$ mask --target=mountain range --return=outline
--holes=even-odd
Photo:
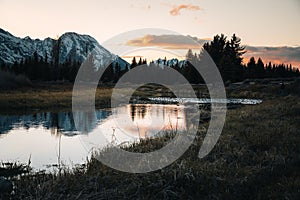
[[[57,63],[62,64],[69,61],[82,63],[93,50],[95,58],[95,68],[102,66],[106,66],[104,62],[112,59],[120,65],[121,69],[125,69],[126,66],[130,66],[130,64],[118,56],[114,55],[102,46],[92,37],[88,35],[84,35],[73,32],[68,32],[63,34],[57,39],[53,39],[49,37],[43,40],[37,39],[32,39],[28,36],[24,38],[17,37],[6,31],[0,28],[0,64],[7,64],[11,65],[17,62],[18,63],[25,59],[33,56],[35,52],[37,53],[39,58],[45,60],[49,63]],[[185,59],[180,61],[176,58],[164,61],[163,59],[154,60],[154,63],[157,64],[163,68],[163,65],[171,66],[177,63],[181,67],[186,63]]]
[[[66,32],[57,39],[53,39],[49,37],[43,40],[37,39],[32,39],[28,36],[24,38],[17,37],[6,31],[0,28],[0,64],[12,64],[33,56],[34,52],[37,52],[38,56],[43,59],[47,59],[47,63],[57,63],[62,64],[67,61],[78,62],[82,63],[87,57],[91,51],[95,51],[97,56],[98,63],[95,63],[95,68],[105,64],[105,58],[111,58],[115,56],[101,45],[92,37],[88,35],[84,35],[73,32]],[[263,58],[264,61],[274,61],[274,63],[291,63],[299,68],[299,57],[300,47],[259,47],[247,46],[247,52],[244,57],[244,61],[247,62],[253,56]],[[121,58],[116,56],[114,61],[119,63],[122,70],[127,66],[131,65]],[[186,62],[175,59],[171,59],[164,63],[167,65],[178,63],[180,67]],[[154,61],[157,64],[161,64],[163,60],[161,59]]]
[[[83,35],[73,32],[67,32],[62,35],[57,39],[47,38],[43,40],[37,39],[32,39],[28,36],[24,38],[20,38],[15,36],[8,32],[0,28],[0,64],[13,64],[16,62],[20,62],[25,59],[29,57],[33,57],[34,53],[36,52],[39,58],[45,60],[49,63],[55,63],[62,64],[68,61],[74,62],[78,62],[82,63],[92,51],[96,57],[95,67],[97,67],[105,65],[104,61],[111,60],[112,58],[115,62],[120,63],[121,69],[130,65],[126,61],[110,52],[102,46],[92,37],[88,35]]]

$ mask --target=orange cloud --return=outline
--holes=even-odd
[[[198,11],[203,9],[198,6],[190,4],[186,5],[188,4],[180,4],[182,5],[174,6],[170,12],[169,11],[170,15],[175,16],[180,15],[180,11],[183,9],[189,10],[192,11]]]
[[[174,49],[183,50],[192,49],[197,50],[195,49],[200,49],[205,42],[211,41],[211,38],[204,38],[198,39],[200,38],[190,36],[174,35],[146,35],[143,37],[134,39],[127,41],[126,45],[130,46],[143,47],[159,47],[167,49]],[[300,47],[276,47],[254,46],[247,46],[246,48],[247,52],[244,55],[243,63],[247,63],[251,57],[255,57],[255,59],[262,58],[265,64],[269,62],[276,64],[282,64],[280,63],[288,64],[292,64],[292,66],[300,69]]]
[[[265,63],[271,62],[275,64],[282,64],[280,63],[288,64],[292,64],[292,66],[300,69],[300,47],[263,47],[247,46],[246,48],[247,52],[244,56],[244,63],[247,63],[251,57],[255,57],[256,59],[261,58],[262,58]]]
[[[177,35],[145,35],[144,37],[140,38],[134,39],[127,41],[126,45],[130,46],[145,47],[153,47],[153,46],[166,48],[167,49],[200,49],[203,44],[209,40],[205,39],[200,39],[196,37]]]

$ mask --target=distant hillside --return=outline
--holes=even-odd
[[[95,51],[98,57],[98,62],[108,57],[115,56],[103,47],[92,37],[88,35],[83,35],[72,32],[68,32],[59,37],[57,40],[50,38],[49,37],[43,40],[37,39],[32,39],[28,36],[24,38],[20,38],[14,36],[8,32],[0,28],[0,64],[13,64],[16,62],[20,62],[25,59],[33,56],[34,52],[37,52],[38,56],[42,59],[49,63],[55,63],[62,64],[68,61],[74,62],[78,62],[82,63],[86,59],[90,52]],[[130,65],[126,61],[121,58],[117,56],[115,62],[118,62],[122,70],[126,65]],[[99,67],[102,63],[98,63]]]

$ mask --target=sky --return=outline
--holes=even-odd
[[[100,44],[123,32],[144,28],[150,28],[167,29],[181,34],[203,39],[208,39],[217,34],[223,33],[229,36],[235,33],[241,38],[244,45],[255,46],[259,46],[262,48],[255,55],[262,55],[266,54],[264,47],[277,47],[276,54],[279,60],[281,52],[284,48],[288,46],[292,52],[293,58],[286,57],[296,64],[296,61],[300,63],[299,52],[300,40],[299,34],[300,30],[299,22],[300,20],[300,0],[228,0],[224,1],[220,0],[111,0],[107,1],[101,0],[87,0],[83,1],[75,0],[29,0],[25,1],[11,0],[0,0],[0,27],[19,37],[24,37],[29,35],[32,38],[38,38],[42,39],[48,37],[56,38],[66,32],[75,32],[93,36]],[[132,46],[132,40],[143,38],[150,34],[146,34],[143,36],[140,35],[123,42],[128,46]],[[155,33],[149,36],[155,37]],[[253,53],[253,48],[249,54]]]

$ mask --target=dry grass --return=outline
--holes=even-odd
[[[73,85],[69,83],[64,83],[62,84],[46,84],[42,85],[40,84],[33,87],[25,87],[12,90],[0,90],[0,108],[1,112],[23,112],[27,110],[33,110],[40,109],[38,110],[57,109],[71,109],[72,105],[72,95]],[[112,91],[111,87],[102,86],[97,89],[96,94],[96,102],[95,100],[96,107],[106,105],[110,102],[111,92]]]
[[[29,112],[33,110],[71,110],[72,106],[72,100],[73,84],[64,82],[65,83],[50,83],[48,84],[34,83],[30,86],[19,87],[12,90],[0,88],[0,113],[20,113]],[[173,94],[171,91],[163,87],[159,87],[158,85],[153,85],[149,84],[139,88],[140,89],[134,92],[133,96],[149,97],[150,96],[172,96]],[[95,104],[97,108],[103,107],[107,107],[110,103],[111,95],[113,90],[111,86],[106,85],[102,85],[97,88],[95,98]],[[129,91],[128,88],[133,86],[124,86],[124,88],[116,89],[115,93],[128,94],[124,91]],[[89,94],[87,95],[89,96],[93,95],[93,91],[89,89],[83,91],[81,95]],[[198,94],[207,93],[205,88],[197,87]],[[121,93],[117,91],[122,91]],[[183,95],[188,95],[184,93]],[[178,90],[180,91],[180,87]]]
[[[198,136],[194,143],[182,157],[171,165],[161,170],[144,174],[131,174],[121,172],[108,168],[92,157],[88,162],[85,167],[66,170],[61,175],[38,173],[22,176],[18,179],[14,179],[15,189],[15,194],[7,198],[20,199],[299,199],[300,193],[300,173],[299,169],[300,163],[300,131],[300,97],[296,95],[281,96],[272,92],[272,87],[269,92],[264,88],[251,88],[247,91],[265,100],[262,104],[253,106],[244,106],[238,109],[229,110],[221,137],[211,153],[203,159],[198,159],[197,155],[205,134],[205,130],[199,131]],[[170,139],[170,135],[165,137],[149,140],[127,147],[129,151],[147,152],[162,146]],[[230,95],[238,96],[237,92]]]
[[[229,91],[228,96],[235,97],[262,98],[264,103],[258,105],[250,106],[243,106],[237,109],[228,110],[225,126],[218,142],[210,154],[203,159],[198,159],[197,155],[205,134],[207,124],[203,124],[194,143],[184,155],[170,166],[157,171],[144,174],[132,174],[116,171],[102,164],[93,157],[87,161],[86,166],[70,169],[64,169],[64,173],[58,174],[32,173],[23,175],[19,177],[11,177],[15,186],[14,194],[6,197],[13,199],[299,199],[300,195],[300,133],[300,95],[296,91],[300,85],[296,83],[286,86],[286,96],[281,96],[279,86],[271,86],[257,85],[241,89]],[[133,152],[148,152],[163,146],[173,137],[169,134],[164,137],[144,140],[140,143],[134,144],[124,148]],[[60,87],[55,92],[52,87],[51,91],[59,98]],[[110,91],[108,87],[106,94]]]

